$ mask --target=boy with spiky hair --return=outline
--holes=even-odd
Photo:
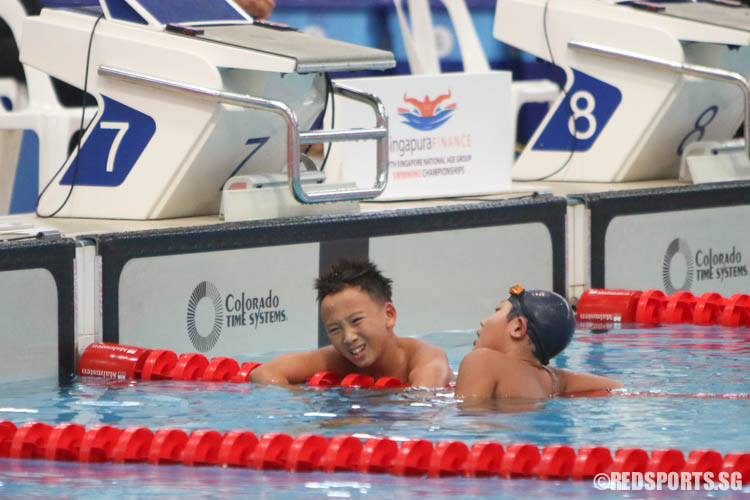
[[[397,316],[391,295],[391,280],[383,276],[373,263],[365,260],[340,260],[333,265],[330,270],[316,280],[321,319],[331,344],[313,351],[284,354],[253,370],[250,379],[254,382],[274,384],[298,384],[319,371],[331,371],[343,376],[352,373],[361,373],[377,379],[385,376],[394,377],[413,386],[434,388],[446,386],[453,377],[444,350],[418,339],[397,337],[394,332]]]

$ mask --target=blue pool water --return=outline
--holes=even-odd
[[[74,422],[88,427],[101,422],[117,426],[175,427],[183,429],[250,430],[258,435],[275,430],[296,436],[307,431],[324,435],[386,436],[395,439],[460,440],[467,444],[484,439],[502,443],[563,444],[574,446],[639,447],[644,449],[677,448],[686,453],[696,449],[711,449],[724,453],[750,451],[750,398],[750,330],[682,325],[643,329],[621,329],[598,333],[581,329],[568,349],[553,362],[559,367],[608,375],[625,383],[626,392],[614,396],[593,398],[557,398],[546,402],[504,401],[484,408],[465,408],[454,400],[451,392],[348,390],[302,388],[293,392],[281,387],[194,382],[117,382],[79,378],[73,386],[58,388],[53,380],[0,385],[0,420],[9,420],[18,425],[31,420],[49,423]],[[112,498],[173,497],[196,498],[242,495],[264,498],[380,498],[384,496],[442,498],[545,498],[621,496],[633,498],[671,498],[675,496],[707,496],[709,492],[639,491],[603,494],[586,481],[562,481],[450,478],[432,479],[346,473],[295,473],[201,467],[97,464],[92,465],[34,460],[0,459],[0,497],[46,496],[59,498],[95,495]],[[468,331],[431,333],[422,338],[445,348],[454,370],[472,346],[474,334]],[[709,493],[716,497],[748,497],[750,486],[739,491]],[[270,359],[276,352],[260,356],[235,358],[241,361]]]

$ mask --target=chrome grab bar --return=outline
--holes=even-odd
[[[571,41],[567,44],[573,49],[621,60],[641,63],[683,74],[735,84],[742,90],[744,98],[745,124],[750,124],[750,85],[745,77],[738,73],[716,68],[677,62],[669,60],[591,43]],[[745,156],[750,158],[750,126],[744,126],[744,148]]]
[[[216,102],[272,112],[285,119],[287,135],[287,168],[289,187],[292,194],[299,202],[308,204],[328,202],[371,199],[381,194],[386,188],[388,177],[388,120],[385,106],[375,95],[332,82],[333,92],[347,98],[368,104],[373,108],[376,116],[376,128],[358,129],[299,131],[299,124],[295,112],[283,102],[192,85],[152,76],[119,69],[103,65],[98,68],[98,74],[128,82],[191,95]],[[375,184],[368,188],[322,190],[311,193],[306,192],[301,182],[300,169],[300,145],[324,142],[357,141],[355,140],[377,140],[377,164]]]

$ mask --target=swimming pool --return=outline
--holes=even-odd
[[[567,444],[575,448],[597,445],[609,448],[632,447],[650,450],[673,448],[684,451],[711,449],[722,453],[750,451],[747,418],[749,412],[750,330],[714,326],[668,325],[646,329],[578,330],[570,347],[555,360],[558,367],[591,371],[619,379],[628,387],[626,393],[606,398],[557,398],[546,402],[504,401],[491,408],[465,408],[455,402],[450,391],[383,391],[335,388],[290,390],[278,387],[200,382],[121,382],[80,378],[72,386],[59,388],[54,381],[35,381],[0,386],[0,418],[19,425],[32,420],[53,424],[72,421],[87,428],[102,422],[116,427],[145,426],[154,429],[172,427],[181,429],[250,430],[259,436],[267,432],[282,432],[295,436],[304,433],[389,437],[393,439],[459,440],[467,444],[482,440],[539,445]],[[526,498],[597,497],[609,493],[596,490],[589,481],[401,477],[390,475],[350,473],[295,473],[232,468],[69,463],[38,460],[0,459],[0,497],[78,497],[94,494],[112,499],[151,496],[196,498],[251,494],[260,498],[381,497],[385,496],[441,498],[522,497]],[[429,333],[422,338],[445,348],[454,370],[475,339],[472,331]],[[739,491],[711,492],[714,496],[730,497],[750,494],[750,486]],[[668,491],[637,492],[633,496],[671,497],[676,493]],[[267,353],[261,356],[235,357],[240,361],[265,361],[277,353]],[[706,496],[704,491],[679,493]]]

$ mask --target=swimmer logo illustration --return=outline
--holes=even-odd
[[[215,346],[220,336],[224,312],[221,295],[213,283],[203,281],[196,286],[189,299],[187,309],[187,328],[189,337],[194,347],[200,352],[207,352]],[[210,318],[211,312],[206,310],[211,305],[213,309],[213,322],[205,320]],[[200,330],[209,330],[209,324],[211,329],[205,336]]]
[[[689,290],[692,284],[694,277],[694,268],[692,258],[691,251],[686,241],[680,238],[676,238],[668,245],[664,258],[662,272],[665,292],[669,295],[673,294],[678,290]],[[675,281],[672,280],[673,274],[679,274],[683,279],[679,286],[675,286]]]
[[[453,96],[449,88],[447,93],[441,94],[432,99],[427,95],[421,100],[411,97],[405,92],[403,98],[404,102],[411,105],[411,108],[399,107],[398,112],[403,121],[403,123],[412,128],[423,131],[429,131],[438,128],[451,118],[456,109],[456,104],[445,102]]]

